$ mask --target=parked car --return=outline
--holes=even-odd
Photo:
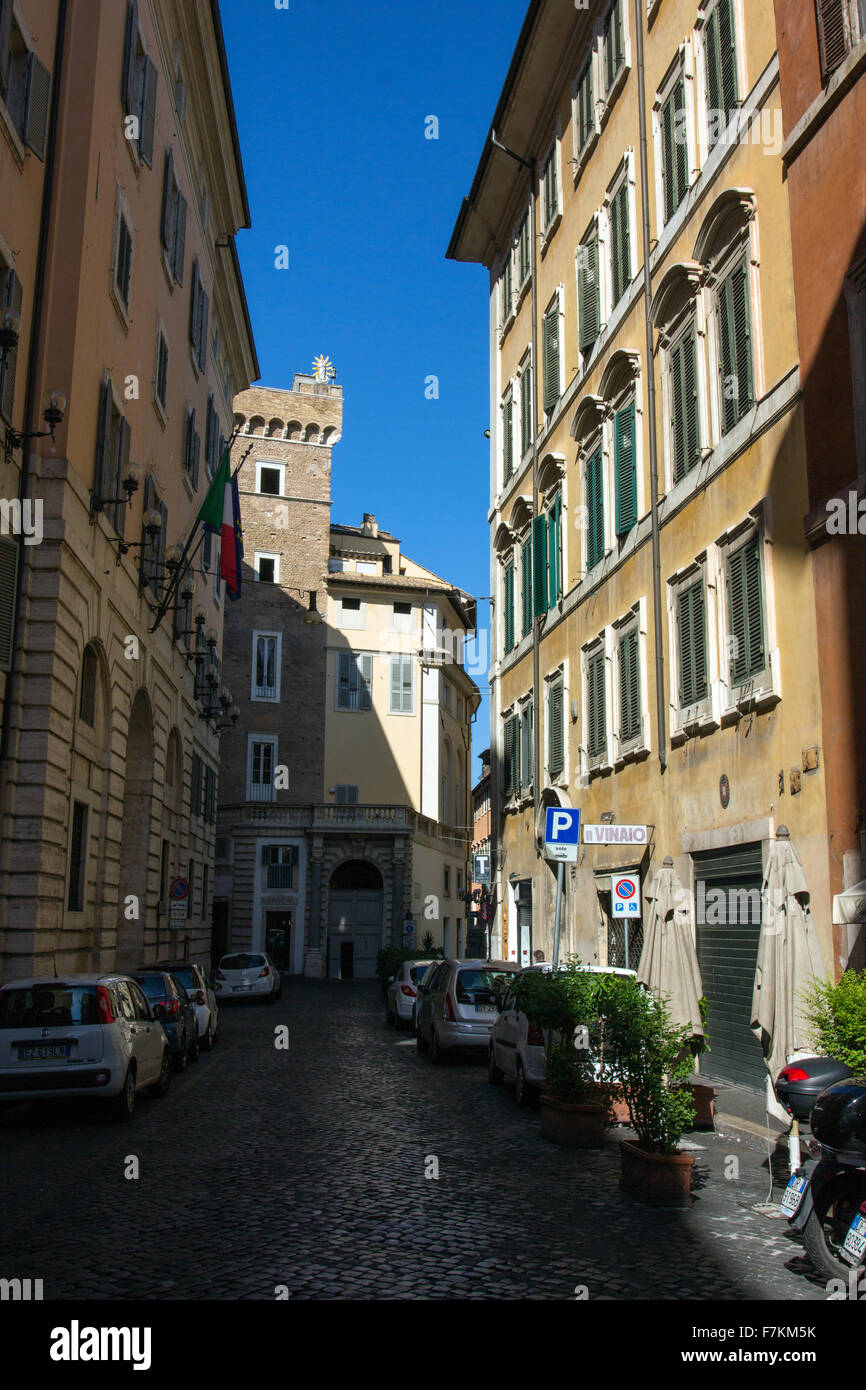
[[[267,953],[240,953],[223,956],[215,973],[215,987],[220,998],[262,997],[274,1003],[281,997],[281,974]]]
[[[189,1061],[197,1060],[199,1053],[198,1033],[195,1009],[183,984],[171,972],[154,967],[140,967],[135,974],[135,978],[144,991],[168,1038],[175,1070],[182,1073]]]
[[[488,1078],[492,1084],[498,1084],[506,1078],[514,1081],[516,1102],[523,1107],[531,1106],[544,1085],[546,1058],[543,1030],[528,1020],[526,1014],[517,1010],[514,991],[510,988],[501,1001],[501,1009],[493,1023],[488,1048]],[[635,976],[634,970],[617,967],[588,966],[582,967],[594,973],[628,976]],[[520,976],[533,972],[550,972],[553,968],[550,963],[540,962],[518,972]]]
[[[465,1049],[487,1049],[491,1027],[496,1016],[496,992],[520,970],[515,962],[449,959],[439,964],[419,1004],[417,1014],[417,1046],[419,1052],[429,1051],[434,1064],[440,1064],[447,1053]]]
[[[417,989],[432,962],[408,960],[401,963],[396,974],[389,982],[386,994],[386,1023],[398,1028],[404,1024],[411,1024],[413,1020],[413,1009],[417,996]]]
[[[166,960],[158,963],[159,968],[170,971],[184,986],[191,998],[196,1012],[198,1037],[200,1046],[209,1051],[218,1040],[219,1009],[214,985],[207,970],[198,962]]]
[[[129,1120],[133,1115],[137,1092],[146,1086],[161,1097],[168,1092],[171,1076],[169,1040],[138,982],[122,974],[76,974],[58,978],[40,977],[10,981],[0,989],[0,1105],[18,1101],[82,1098],[107,1100],[118,1118]]]
[[[430,984],[435,975],[436,970],[441,961],[435,959],[426,969],[416,985],[416,997],[412,1002],[411,1026],[413,1034],[417,1037],[417,1021],[419,1005],[423,997],[429,990]]]

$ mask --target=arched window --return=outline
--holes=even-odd
[[[304,438],[306,442],[318,442],[320,433],[318,424],[311,423],[306,428]]]

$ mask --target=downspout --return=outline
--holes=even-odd
[[[49,231],[52,207],[59,105],[68,0],[59,0],[55,41],[51,107],[46,154],[32,312],[32,325],[27,362],[27,378],[22,431],[26,433],[35,428],[36,385],[37,367],[42,341],[42,318]],[[11,647],[14,655],[19,649],[20,642],[21,610],[30,568],[29,547],[25,546],[23,527],[18,538],[17,592],[15,599]],[[0,766],[4,767],[7,761],[13,689],[20,683],[20,666],[16,666],[13,655],[13,663],[7,678],[0,729]],[[31,441],[24,440],[17,496],[22,505],[27,495],[30,473],[29,461]]]
[[[661,572],[658,497],[658,465],[653,327],[651,317],[652,283],[650,264],[651,239],[648,182],[648,162],[643,22],[645,7],[642,0],[634,0],[640,152],[641,191],[643,234],[643,265],[647,371],[647,404],[649,435],[654,642],[655,652],[658,738],[660,772],[664,774],[667,764],[666,713],[661,584]]]

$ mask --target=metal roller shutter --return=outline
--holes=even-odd
[[[761,922],[760,895],[763,879],[761,843],[756,843],[693,855],[695,874],[697,951],[704,991],[709,1007],[707,1030],[711,1050],[702,1066],[708,1075],[762,1090],[767,1075],[760,1046],[749,1026]]]

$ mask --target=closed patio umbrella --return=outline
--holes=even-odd
[[[809,906],[809,894],[803,869],[786,826],[780,826],[769,853],[762,892],[762,921],[753,995],[751,1027],[761,1044],[770,1078],[773,1082],[792,1054],[808,1046],[808,1030],[800,997],[804,988],[813,978],[824,979],[825,968]]]
[[[680,1026],[690,1025],[694,1037],[702,1038],[704,1034],[699,1005],[703,990],[692,931],[690,896],[678,879],[671,856],[667,856],[646,889],[648,907],[644,930],[644,940],[637,977],[657,995],[665,998],[673,1020]]]

